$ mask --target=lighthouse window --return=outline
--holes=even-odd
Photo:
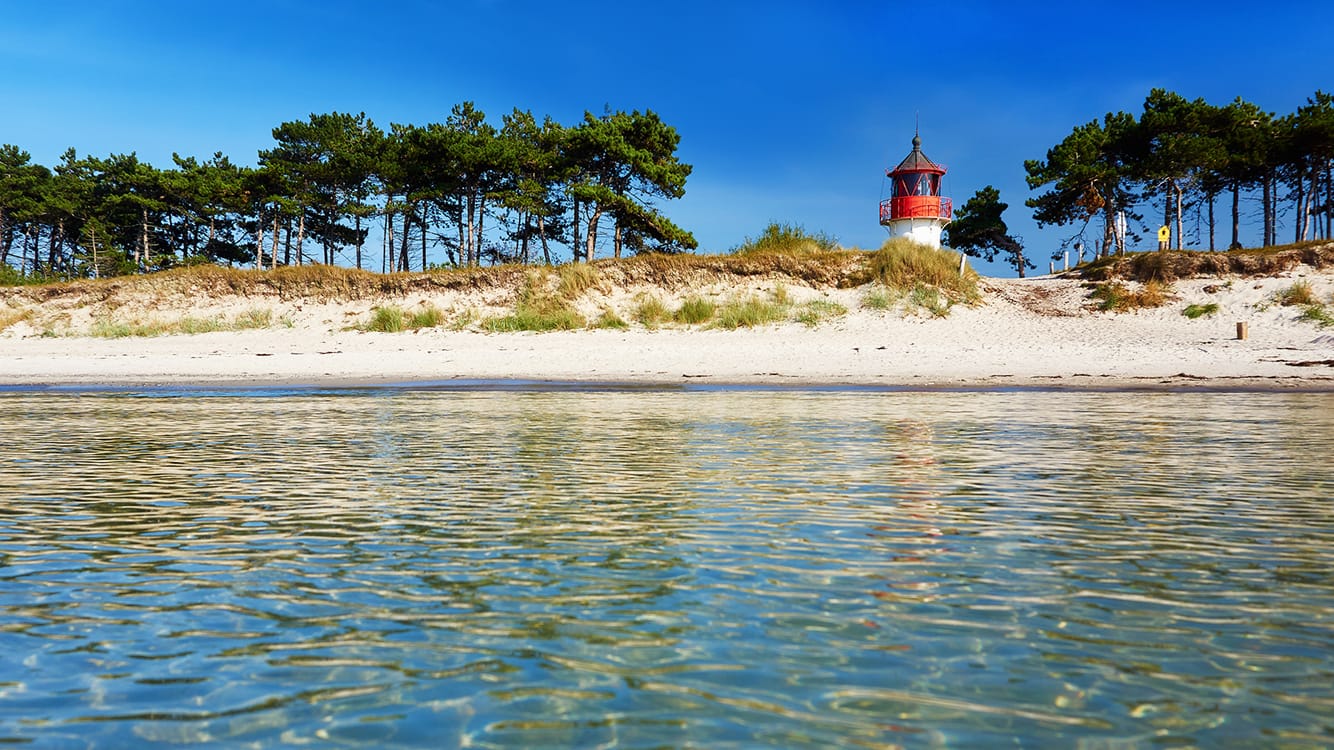
[[[933,174],[906,174],[897,177],[895,196],[918,196],[939,195],[940,176]]]

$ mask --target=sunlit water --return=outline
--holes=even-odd
[[[0,395],[0,740],[46,747],[123,747],[208,742],[219,746],[514,747],[1304,747],[1334,744],[1334,396],[1328,394],[784,391],[350,389],[325,391],[8,392]]]

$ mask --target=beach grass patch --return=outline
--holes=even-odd
[[[27,309],[11,310],[0,313],[0,331],[3,331],[16,324],[32,318],[32,308]]]
[[[560,297],[571,300],[591,289],[601,285],[601,275],[597,267],[588,263],[573,262],[559,267],[558,272],[559,279],[556,292]]]
[[[1277,292],[1275,296],[1275,301],[1284,306],[1301,306],[1318,305],[1319,301],[1314,292],[1309,282],[1302,280],[1295,283],[1288,287]]]
[[[698,296],[693,296],[684,300],[678,310],[674,313],[673,318],[679,322],[692,325],[697,325],[709,322],[717,312],[718,306],[716,302],[710,299]]]
[[[409,313],[405,323],[409,329],[415,330],[423,328],[432,328],[440,326],[445,320],[445,313],[434,305],[425,305]]]
[[[401,332],[404,328],[405,317],[404,312],[401,308],[394,306],[376,306],[372,311],[370,320],[361,329],[365,331],[391,333]]]
[[[1172,290],[1169,284],[1153,279],[1142,283],[1138,289],[1132,289],[1122,282],[1118,281],[1105,282],[1092,285],[1089,297],[1097,303],[1097,309],[1110,312],[1124,312],[1147,308],[1161,307],[1171,300]]]
[[[886,241],[882,247],[870,255],[868,263],[873,280],[886,287],[902,292],[908,292],[921,285],[934,287],[951,303],[975,304],[982,299],[977,285],[979,275],[970,267],[966,267],[961,275],[959,271],[959,253],[923,245],[903,237],[896,237]]]
[[[866,308],[878,311],[888,311],[894,308],[899,297],[894,291],[879,285],[874,285],[865,291],[861,298],[861,305]]]
[[[629,328],[629,323],[619,316],[613,309],[606,307],[602,311],[599,317],[594,323],[594,327],[600,329],[624,330]]]
[[[1313,303],[1305,306],[1299,318],[1301,320],[1314,323],[1322,328],[1327,327],[1334,327],[1334,315],[1324,306],[1317,303]]]
[[[796,316],[798,321],[810,327],[814,327],[824,322],[841,317],[847,313],[846,307],[839,303],[828,300],[817,300],[808,301],[799,306]]]
[[[913,286],[906,296],[904,302],[905,312],[913,314],[920,310],[925,312],[932,318],[947,318],[954,303],[936,287],[921,282]]]
[[[673,317],[663,301],[655,295],[647,294],[641,294],[637,300],[632,312],[633,318],[642,325],[649,328],[655,328]]]
[[[1182,315],[1190,319],[1196,319],[1214,315],[1220,308],[1217,303],[1209,303],[1205,304],[1193,304],[1189,305],[1183,310]]]
[[[573,330],[586,327],[586,320],[571,308],[565,307],[546,309],[539,309],[520,306],[510,315],[488,319],[481,324],[484,329],[493,332],[544,332],[560,330]]]
[[[835,239],[821,232],[808,232],[803,226],[786,223],[772,222],[755,238],[746,237],[741,245],[733,249],[732,253],[738,255],[770,254],[793,255],[803,255],[838,250],[838,244]]]
[[[755,295],[750,295],[743,298],[731,300],[719,307],[713,327],[730,330],[753,327],[766,324],[780,322],[787,319],[789,305]]]

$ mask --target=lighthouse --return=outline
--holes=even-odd
[[[921,138],[916,133],[912,141],[912,152],[893,169],[886,172],[891,182],[891,197],[880,202],[880,223],[887,228],[891,237],[906,237],[918,243],[937,248],[941,246],[942,229],[951,221],[952,199],[940,195],[942,177],[946,171],[944,167],[933,162],[921,152]]]

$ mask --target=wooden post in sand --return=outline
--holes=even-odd
[[[1248,322],[1236,322],[1236,340],[1248,340]]]

